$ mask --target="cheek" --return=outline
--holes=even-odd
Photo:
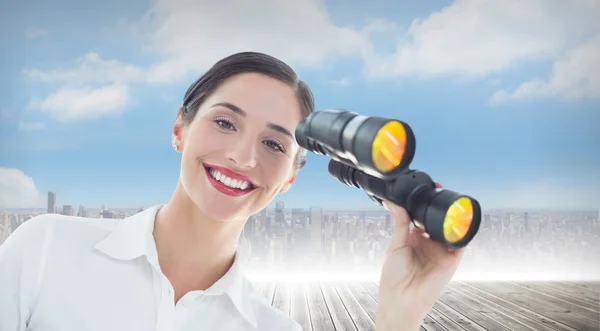
[[[266,155],[262,163],[263,165],[263,172],[266,177],[270,187],[276,188],[284,184],[288,180],[287,176],[292,163],[287,157],[279,155],[273,155],[270,153],[268,153],[272,155]]]
[[[186,150],[190,156],[194,158],[201,157],[223,148],[223,146],[229,143],[226,135],[221,135],[213,128],[203,122],[194,128],[194,131],[189,134],[186,140]]]

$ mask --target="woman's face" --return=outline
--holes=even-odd
[[[206,99],[198,111],[192,123],[184,125],[178,117],[174,130],[174,139],[182,152],[181,181],[184,189],[190,198],[205,215],[217,221],[226,221],[246,218],[267,206],[277,194],[285,192],[295,179],[294,161],[299,149],[294,136],[294,131],[301,118],[301,111],[295,91],[287,84],[264,75],[253,73],[245,73],[230,78],[226,81]]]

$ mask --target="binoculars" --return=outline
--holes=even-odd
[[[414,133],[408,124],[398,120],[380,117],[363,116],[350,111],[330,109],[314,112],[300,122],[295,131],[296,140],[300,146],[314,153],[331,157],[328,168],[330,174],[345,185],[364,190],[371,199],[380,206],[387,200],[406,209],[414,225],[424,230],[431,239],[453,248],[465,247],[474,237],[478,231],[481,220],[481,208],[479,202],[472,197],[449,190],[437,187],[429,175],[422,171],[409,168],[416,150],[416,141]]]

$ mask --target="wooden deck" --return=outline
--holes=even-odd
[[[464,282],[452,281],[435,304],[421,327],[421,330],[437,331],[442,330],[523,330],[548,331],[552,330],[571,331],[600,331],[600,282]],[[374,330],[374,322],[377,309],[378,285],[372,282],[293,283],[285,282],[255,282],[256,286],[274,306],[287,314],[300,323],[305,331],[336,330]]]

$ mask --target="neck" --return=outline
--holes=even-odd
[[[227,272],[231,265],[237,248],[237,242],[243,226],[243,222],[213,220],[208,217],[193,203],[185,192],[179,181],[175,192],[169,202],[158,211],[155,221],[154,235],[161,267],[165,273],[177,274],[181,273],[192,274],[203,274],[205,278],[212,278],[216,281]],[[208,270],[211,275],[206,275]]]

